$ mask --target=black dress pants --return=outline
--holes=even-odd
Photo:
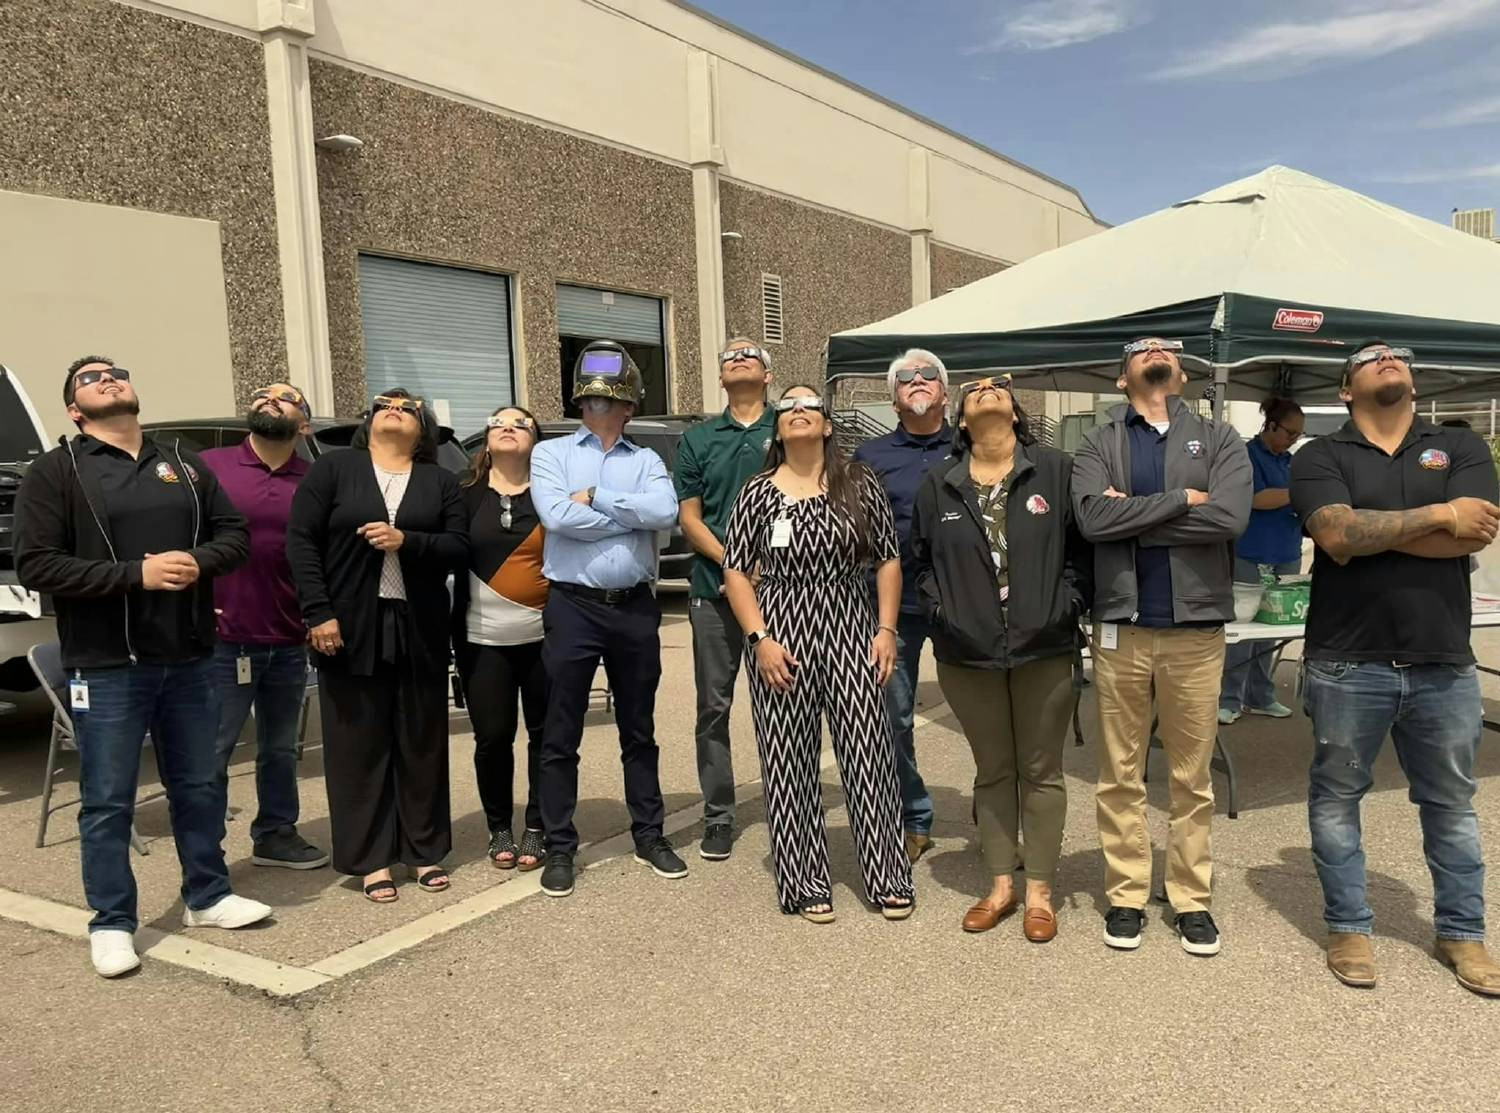
[[[658,749],[654,735],[654,701],[661,674],[659,629],[661,614],[657,599],[646,591],[616,606],[568,592],[564,585],[554,585],[544,611],[544,660],[552,686],[544,731],[541,763],[540,804],[548,851],[576,852],[580,840],[573,819],[578,797],[578,757],[593,678],[602,659],[613,694],[624,779],[624,790],[636,846],[645,846],[661,836],[665,811],[658,777]]]
[[[411,866],[437,865],[451,849],[448,749],[447,683],[445,673],[415,667],[409,656],[392,662],[377,660],[373,676],[357,676],[326,667],[320,671],[319,693],[323,724],[325,777],[330,810],[333,868],[340,873],[361,876],[401,863]]]
[[[538,798],[539,771],[549,687],[542,656],[542,641],[496,647],[470,643],[463,654],[463,688],[475,734],[475,766],[479,793],[489,831],[512,828],[514,804],[514,743],[518,726],[518,703],[528,733],[525,826],[534,830],[543,829]]]

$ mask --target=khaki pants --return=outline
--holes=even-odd
[[[1170,811],[1166,868],[1166,895],[1175,912],[1207,911],[1211,896],[1212,866],[1210,832],[1214,801],[1210,767],[1217,728],[1217,705],[1226,647],[1222,627],[1154,629],[1117,625],[1117,648],[1100,648],[1100,626],[1096,622],[1091,645],[1101,724],[1102,747],[1097,790],[1097,816],[1106,871],[1107,897],[1110,905],[1144,910],[1150,896],[1151,855],[1144,776],[1150,736],[1153,692],[1159,721],[1158,730],[1169,766]]]
[[[1033,661],[1012,670],[982,670],[937,663],[941,690],[962,726],[976,761],[975,799],[982,854],[993,876],[1009,875],[1022,863],[1017,837],[1024,834],[1024,864],[1027,880],[1052,883],[1060,853],[1066,810],[1066,791],[1062,765],[1063,748],[1074,701],[1072,654]]]

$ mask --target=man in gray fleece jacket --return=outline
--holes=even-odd
[[[1223,625],[1233,619],[1233,542],[1246,529],[1252,501],[1252,471],[1243,442],[1231,425],[1201,418],[1179,398],[1186,378],[1179,359],[1180,342],[1149,338],[1126,344],[1118,384],[1128,401],[1112,410],[1109,422],[1090,431],[1075,455],[1071,497],[1082,534],[1095,545],[1091,644],[1103,742],[1097,793],[1097,810],[1109,903],[1104,942],[1126,951],[1139,946],[1150,886],[1151,856],[1144,771],[1151,730],[1153,690],[1171,780],[1166,889],[1183,950],[1202,957],[1219,953],[1219,932],[1209,912],[1212,866],[1209,831],[1215,803],[1210,768],[1216,734],[1218,689],[1225,652]]]

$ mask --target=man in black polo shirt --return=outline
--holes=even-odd
[[[188,451],[144,438],[129,372],[103,357],[88,356],[67,369],[63,398],[81,434],[38,459],[28,471],[17,499],[14,550],[18,577],[26,587],[53,597],[80,762],[80,839],[84,889],[94,915],[90,924],[92,958],[97,972],[109,978],[136,968],[137,891],[128,856],[143,740],[150,730],[182,871],[185,926],[242,927],[270,916],[270,907],[232,894],[223,851],[226,792],[215,750],[219,711],[211,658],[215,644],[212,578],[244,563],[250,552],[246,524],[205,465]]]
[[[1469,557],[1492,542],[1500,525],[1496,468],[1484,443],[1469,430],[1431,425],[1413,413],[1412,352],[1375,341],[1357,346],[1346,365],[1341,391],[1352,417],[1338,432],[1308,444],[1293,460],[1291,501],[1316,545],[1304,660],[1306,708],[1316,733],[1308,804],[1312,850],[1325,898],[1328,967],[1344,983],[1365,988],[1376,981],[1359,807],[1372,782],[1371,769],[1389,732],[1417,803],[1426,856],[1434,883],[1437,957],[1455,969],[1459,982],[1476,993],[1500,996],[1500,969],[1484,947],[1484,865],[1473,803],[1475,754],[1482,730],[1480,691],[1469,639],[1471,616]]]

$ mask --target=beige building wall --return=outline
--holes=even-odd
[[[51,439],[76,432],[61,401],[66,367],[81,355],[104,354],[129,369],[140,397],[144,421],[234,413],[229,332],[219,227],[215,222],[29,194],[0,191],[0,227],[3,231],[5,265],[0,268],[0,360],[20,377]]]

